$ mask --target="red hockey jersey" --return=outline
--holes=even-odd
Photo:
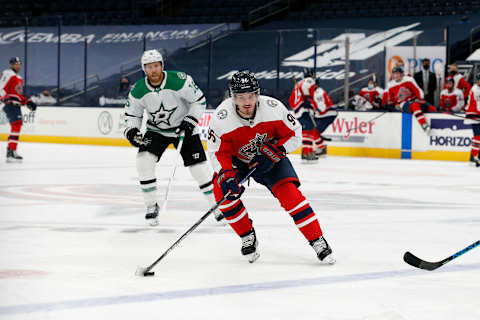
[[[383,105],[387,105],[392,104],[397,107],[401,108],[405,102],[412,100],[423,100],[424,94],[422,90],[418,86],[413,78],[408,76],[404,76],[401,81],[398,82],[393,80],[388,83],[386,91],[387,94],[384,95],[382,102]]]
[[[459,89],[463,92],[464,97],[468,97],[468,95],[471,89],[471,85],[467,82],[461,74],[456,74],[455,76],[451,76],[451,75],[446,78],[446,80],[453,78],[454,82],[454,88]],[[446,85],[445,83],[443,89],[446,89]]]
[[[379,106],[377,102],[376,104],[376,100],[380,100],[381,101],[383,97],[383,91],[380,87],[376,87],[372,89],[367,88],[369,87],[365,87],[360,90],[359,95],[364,98],[376,108],[380,107]]]
[[[2,72],[0,79],[0,99],[4,100],[4,101],[8,100],[11,102],[18,104],[25,105],[28,100],[23,94],[23,80],[20,75],[16,73],[11,69],[7,69]]]
[[[441,91],[440,104],[441,108],[450,111],[457,112],[462,110],[465,104],[464,101],[464,97],[462,91],[458,89],[454,89],[451,93],[449,91],[445,89]]]
[[[300,81],[294,88],[289,98],[289,104],[291,108],[296,112],[305,99],[308,99],[310,103],[312,95],[313,97],[313,92],[315,88],[315,80],[309,77]]]
[[[240,117],[237,113],[232,98],[228,98],[217,107],[211,119],[208,136],[208,150],[214,171],[218,172],[222,169],[232,169],[232,161],[233,157],[237,158],[241,161],[247,163],[258,153],[260,147],[266,142],[270,142],[274,141],[276,145],[284,147],[287,153],[295,150],[301,146],[302,126],[279,100],[271,97],[260,95],[255,117],[247,120]]]
[[[468,118],[480,120],[480,87],[476,83],[471,89],[469,95],[468,104],[466,108],[466,114]]]

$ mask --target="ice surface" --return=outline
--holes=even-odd
[[[432,319],[480,319],[480,249],[476,249],[433,272],[414,269],[402,261],[403,253],[408,250],[426,260],[437,261],[480,239],[480,170],[465,163],[329,157],[313,165],[302,164],[297,154],[290,157],[302,182],[301,189],[311,203],[339,262],[333,266],[320,265],[315,255],[287,215],[265,188],[252,182],[242,197],[256,228],[261,256],[251,265],[240,254],[241,241],[228,226],[221,227],[210,217],[154,268],[155,277],[139,278],[134,275],[137,266],[147,266],[156,259],[209,208],[187,169],[178,167],[166,213],[160,219],[159,227],[150,227],[145,224],[143,202],[136,177],[134,148],[20,143],[19,152],[25,159],[23,164],[6,164],[2,157],[0,166],[0,319],[289,319],[375,320]],[[175,150],[167,150],[157,169],[161,200],[176,157]]]

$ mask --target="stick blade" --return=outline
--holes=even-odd
[[[425,261],[419,258],[413,254],[409,252],[406,252],[403,258],[406,263],[414,267],[422,269],[431,271],[436,269],[442,265],[441,263],[434,263]]]
[[[147,270],[148,268],[141,267],[139,266],[136,271],[135,274],[136,276],[143,277],[150,276],[154,276],[154,272],[147,272]]]

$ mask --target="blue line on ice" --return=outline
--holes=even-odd
[[[292,280],[285,280],[226,286],[183,290],[141,294],[83,299],[34,304],[28,304],[8,306],[0,306],[0,315],[55,311],[103,306],[119,305],[133,303],[149,302],[153,301],[179,299],[217,295],[244,293],[302,287],[325,285],[329,284],[393,278],[427,275],[442,273],[475,270],[480,269],[480,264],[469,264],[467,265],[459,265],[447,266],[437,270],[433,273],[426,271],[414,269],[342,275]]]

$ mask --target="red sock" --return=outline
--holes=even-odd
[[[314,151],[313,146],[314,140],[313,135],[314,137],[314,130],[303,130],[302,133],[302,152],[303,154],[307,154],[312,152]]]
[[[10,122],[11,128],[11,132],[9,136],[8,137],[8,149],[12,150],[16,150],[19,139],[21,128],[23,123],[22,120],[18,120],[11,123]]]
[[[410,112],[414,115],[421,126],[423,127],[424,124],[426,124],[426,121],[423,113],[420,106],[417,102],[415,102],[410,105]]]
[[[315,130],[314,133],[314,142],[317,149],[324,149],[326,147],[323,139],[317,130]]]
[[[480,150],[480,135],[478,135],[473,137],[471,149],[471,155],[477,157],[478,157]]]
[[[272,191],[277,199],[278,199],[282,207],[290,214],[300,231],[309,242],[322,236],[322,231],[315,214],[306,199],[297,187],[293,183],[287,182],[274,187]]]

